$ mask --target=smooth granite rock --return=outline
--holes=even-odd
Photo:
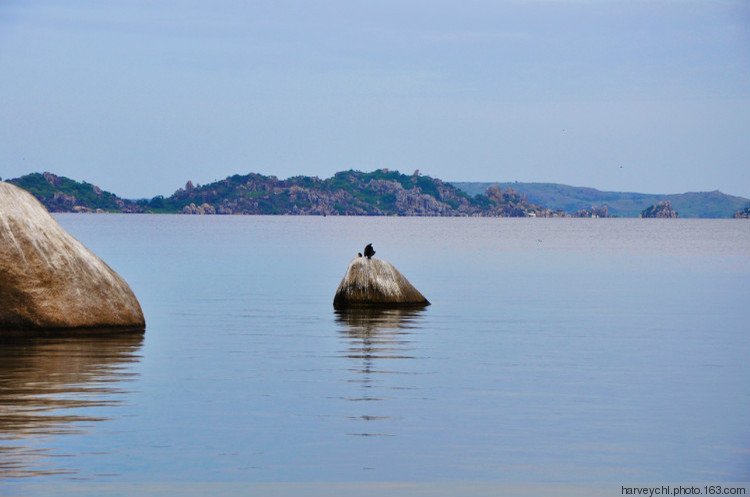
[[[387,307],[410,306],[425,306],[430,304],[427,300],[392,264],[383,260],[358,257],[351,261],[335,295],[333,305],[337,308],[357,306]]]
[[[41,204],[29,193],[13,185],[0,181],[0,330],[95,328],[104,329],[145,328],[145,321],[140,305],[128,284],[104,262],[63,229]]]

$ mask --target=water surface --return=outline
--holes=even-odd
[[[79,482],[267,482],[750,481],[750,364],[750,223],[738,220],[350,218],[237,216],[57,215],[61,224],[130,282],[148,319],[145,335],[8,339],[0,346],[0,482],[32,485]],[[350,259],[369,242],[433,303],[415,311],[334,312],[331,299]]]

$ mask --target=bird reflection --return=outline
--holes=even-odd
[[[345,399],[354,402],[361,402],[364,409],[371,409],[373,401],[381,401],[389,399],[373,392],[377,389],[382,392],[409,389],[404,386],[391,385],[387,383],[389,374],[403,375],[412,373],[408,369],[409,360],[415,359],[413,338],[415,331],[420,328],[420,317],[425,307],[385,309],[361,308],[340,309],[336,310],[336,320],[342,327],[341,333],[347,344],[347,348],[343,353],[344,357],[358,361],[350,370],[357,374],[350,382],[359,384],[361,388],[360,395]],[[368,413],[349,417],[359,421],[376,421],[391,420],[393,416],[380,413],[376,414]],[[365,436],[393,436],[389,433],[356,432],[348,435]]]
[[[76,473],[73,469],[55,467],[53,462],[61,456],[45,446],[57,437],[85,432],[93,423],[107,419],[96,415],[96,407],[118,405],[124,392],[124,383],[133,379],[134,373],[128,365],[140,361],[139,351],[143,341],[143,333],[96,334],[96,330],[89,330],[92,334],[77,334],[62,336],[0,337],[0,455],[0,478]]]

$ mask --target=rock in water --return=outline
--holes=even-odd
[[[356,258],[351,261],[335,295],[333,304],[335,308],[363,306],[382,307],[415,306],[423,306],[430,305],[426,298],[415,288],[408,281],[391,263],[378,259]]]
[[[642,218],[678,218],[679,216],[677,212],[673,210],[670,201],[661,201],[654,205],[653,205],[642,211],[639,217]]]
[[[63,229],[37,200],[29,193],[8,183],[0,181],[0,330],[67,328],[145,328],[145,322],[141,307],[129,286],[116,272]]]

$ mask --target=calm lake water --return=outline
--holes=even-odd
[[[127,279],[140,301],[148,324],[144,335],[3,340],[0,347],[0,485],[26,493],[83,482],[525,482],[750,481],[750,222],[739,220],[536,219],[269,217],[257,216],[57,215],[58,222]],[[433,304],[421,311],[336,313],[331,299],[349,261],[371,241],[378,257],[393,263]]]

